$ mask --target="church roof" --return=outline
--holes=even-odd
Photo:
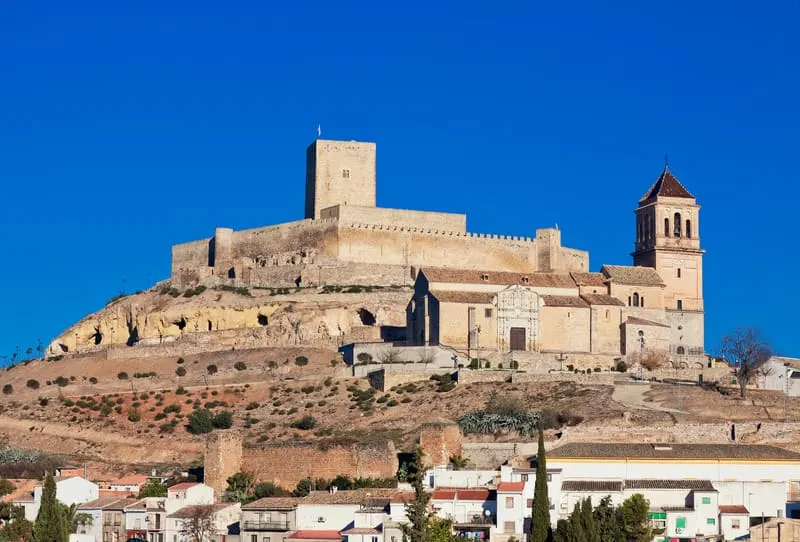
[[[617,298],[606,294],[583,294],[579,296],[591,305],[625,306],[623,302]]]
[[[664,282],[654,268],[642,266],[630,266],[604,265],[601,272],[613,282],[619,284],[649,286],[663,286]]]
[[[666,165],[664,170],[656,181],[641,199],[639,203],[658,197],[662,197],[685,198],[694,199],[694,197],[672,174]]]
[[[568,273],[523,273],[499,271],[485,271],[429,267],[421,270],[430,283],[452,283],[506,285],[521,285],[560,288],[576,288],[575,282]]]
[[[632,316],[628,316],[626,322],[628,324],[650,326],[669,328],[669,326],[661,323],[641,318]]]
[[[541,295],[542,298],[546,306],[557,307],[571,307],[588,308],[589,304],[578,296],[552,295]]]
[[[495,294],[491,292],[469,291],[457,291],[435,290],[431,290],[430,294],[434,296],[439,302],[446,303],[479,304],[491,304]]]
[[[600,287],[605,286],[606,278],[602,273],[596,272],[572,272],[571,275],[576,284],[580,286],[596,286]]]

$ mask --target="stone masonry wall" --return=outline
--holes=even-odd
[[[227,479],[234,474],[242,470],[242,443],[241,436],[233,432],[226,431],[213,433],[207,438],[204,465],[204,482],[215,490],[215,497],[217,501],[221,500],[227,485]]]
[[[322,211],[321,218],[335,218],[344,223],[359,224],[368,224],[390,226],[401,226],[452,232],[466,232],[466,215],[462,214],[369,207],[350,205],[336,205]]]

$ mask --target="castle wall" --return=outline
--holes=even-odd
[[[463,214],[370,207],[351,205],[337,205],[321,210],[320,218],[334,218],[343,223],[366,224],[390,226],[396,226],[444,231],[465,233],[467,217]]]
[[[368,142],[317,140],[307,148],[306,199],[306,218],[321,218],[321,210],[335,205],[344,204],[368,207],[376,207],[376,144]]]
[[[209,266],[209,247],[213,238],[204,239],[172,246],[172,275],[175,276],[185,269],[196,269]]]

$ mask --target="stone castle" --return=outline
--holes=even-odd
[[[172,247],[172,283],[179,285],[198,283],[279,287],[284,286],[309,287],[328,285],[415,285],[407,310],[407,342],[416,345],[445,345],[472,355],[486,351],[567,352],[616,356],[654,350],[670,353],[670,361],[685,365],[702,363],[704,348],[704,315],[702,289],[702,257],[699,235],[699,208],[693,195],[666,168],[637,204],[633,266],[603,266],[600,272],[589,272],[589,252],[562,246],[559,229],[538,229],[534,238],[467,233],[465,214],[380,208],[376,206],[376,147],[374,143],[317,140],[307,148],[305,218],[299,221],[243,231],[217,228],[213,237]]]

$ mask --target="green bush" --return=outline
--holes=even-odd
[[[628,369],[628,367],[624,360],[619,360],[616,365],[615,368],[617,372],[626,372]]]
[[[148,378],[157,376],[157,373],[153,372],[149,372],[143,373],[137,372],[132,376],[135,378]]]
[[[89,380],[90,383],[93,384],[97,384],[98,380],[96,377],[90,377]]]
[[[69,379],[63,376],[58,376],[54,381],[54,383],[58,385],[60,387],[64,387],[68,385],[70,381],[69,380]]]
[[[214,428],[221,429],[227,429],[231,427],[233,422],[233,417],[231,411],[222,411],[214,416],[212,420],[212,424]]]
[[[295,360],[295,364],[298,366],[306,366],[309,362],[308,358],[304,356],[297,356]]]
[[[128,378],[128,374],[125,372],[119,372],[117,376],[118,379],[121,380],[127,380]]]
[[[248,403],[248,404],[245,409],[245,410],[249,411],[257,409],[260,406],[258,402],[253,401],[253,402]]]
[[[181,406],[178,404],[171,404],[163,409],[163,413],[165,414],[174,413],[179,413],[181,410]]]
[[[449,392],[455,388],[455,382],[450,374],[446,373],[441,375],[432,375],[429,379],[438,382],[437,392]]]
[[[3,394],[8,395],[13,394],[13,386],[10,384],[5,384],[2,390]]]
[[[215,364],[211,364],[207,366],[207,372],[209,375],[213,375],[217,373],[218,372],[218,368]]]
[[[175,390],[176,395],[184,395],[188,393],[188,392],[182,385]]]
[[[213,419],[214,421],[214,415],[209,409],[198,409],[189,414],[188,418],[187,431],[193,434],[203,434],[212,432],[214,429]]]
[[[291,423],[290,427],[303,430],[310,430],[314,428],[317,424],[316,420],[313,416],[307,415],[302,418]]]
[[[176,363],[179,364],[179,365],[184,363],[184,358],[180,357],[178,358]]]
[[[127,417],[128,421],[135,423],[140,421],[141,419],[141,414],[137,407],[132,407],[128,410]]]
[[[315,391],[315,387],[313,386],[305,386],[301,388],[301,391],[306,394],[309,394],[314,392]]]
[[[38,381],[34,379],[30,379],[26,382],[26,386],[31,389],[37,389],[41,386],[40,385]]]
[[[398,405],[399,404],[397,400],[393,398],[387,402],[387,406],[389,407],[393,407]]]
[[[234,364],[234,368],[238,371],[241,371],[246,370],[247,367],[245,363],[241,361],[239,361]]]
[[[177,376],[181,377],[185,376],[187,372],[185,367],[181,366],[175,370]]]

